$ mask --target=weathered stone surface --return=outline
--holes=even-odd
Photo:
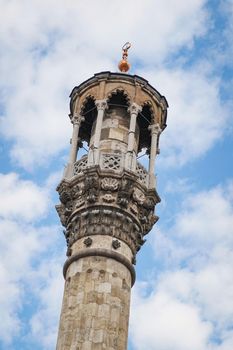
[[[63,180],[57,189],[62,203],[56,207],[62,223],[67,228],[64,232],[67,242],[68,248],[75,247],[75,242],[80,239],[90,237],[93,241],[95,236],[105,235],[119,240],[125,243],[131,250],[134,258],[144,241],[143,236],[147,234],[158,219],[154,214],[154,208],[156,203],[160,201],[156,191],[144,187],[132,173],[125,171],[120,174],[108,173],[108,170],[104,171],[94,168],[85,168],[83,175],[74,176],[71,181]]]
[[[59,337],[57,345],[57,350],[79,349],[111,349],[125,350],[127,346],[128,318],[129,313],[130,297],[131,276],[127,268],[121,264],[111,259],[88,257],[71,264],[67,272],[59,332]],[[82,271],[80,274],[80,267],[82,267]],[[119,341],[119,336],[123,339]]]
[[[165,98],[161,95],[142,78],[125,74],[104,72],[96,75],[73,90],[71,94],[70,114],[73,130],[69,161],[62,180],[57,189],[61,202],[56,208],[64,229],[64,234],[67,244],[67,260],[64,265],[65,286],[57,345],[57,350],[126,350],[129,317],[130,291],[135,279],[134,265],[136,261],[136,254],[145,242],[144,236],[149,232],[158,218],[154,213],[155,205],[161,200],[156,192],[154,170],[156,156],[159,152],[159,137],[166,124],[166,110],[168,106]],[[145,169],[137,160],[138,153],[145,148],[149,158],[149,169]],[[88,154],[77,161],[77,153],[84,141],[89,145]]]
[[[112,245],[114,238],[110,236],[106,235],[92,235],[92,243],[91,248],[101,248],[99,249],[106,248],[115,251],[114,247]],[[121,245],[117,248],[117,252],[121,254],[126,257],[129,261],[131,261],[133,256],[132,250],[130,248],[125,242],[119,241]],[[82,239],[79,239],[75,242],[74,243],[72,247],[72,254],[78,253],[79,251],[85,247],[85,242],[84,244],[85,238],[80,238]]]

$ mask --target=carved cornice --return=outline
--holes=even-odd
[[[96,100],[95,103],[98,111],[101,110],[106,110],[108,107],[107,100],[105,99],[101,99],[103,100]]]
[[[140,106],[136,103],[132,103],[128,109],[128,111],[130,114],[134,114],[138,115],[138,112],[139,114],[142,110],[142,107]]]
[[[155,124],[149,125],[148,129],[151,131],[151,135],[152,135],[154,134],[159,135],[162,131],[159,124],[157,123]]]
[[[81,122],[85,120],[86,119],[82,116],[76,113],[72,114],[74,115],[71,114],[69,115],[71,122],[73,125],[77,125],[80,126]]]
[[[64,265],[63,270],[63,274],[65,279],[66,278],[66,274],[69,267],[73,262],[85,257],[96,256],[111,258],[119,262],[125,266],[130,271],[131,277],[131,283],[132,287],[134,285],[136,276],[134,267],[133,267],[131,262],[123,255],[114,251],[111,251],[106,249],[92,248],[88,248],[90,249],[81,250],[77,253],[69,258],[67,260]]]
[[[85,169],[83,176],[78,176],[71,181],[63,181],[58,187],[61,204],[56,207],[58,213],[62,224],[66,229],[64,232],[69,250],[75,241],[81,238],[99,234],[111,236],[124,242],[130,247],[134,257],[145,241],[143,236],[147,234],[158,219],[154,214],[154,208],[159,199],[155,190],[151,191],[146,189],[138,182],[137,177],[130,173],[124,172],[116,177],[112,173],[103,172],[98,168],[94,167]]]

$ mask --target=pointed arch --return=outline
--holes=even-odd
[[[117,105],[123,107],[127,107],[127,109],[130,105],[130,98],[128,92],[123,88],[119,86],[120,87],[115,88],[111,91],[109,92],[107,96],[107,100],[109,105],[110,108],[111,106],[112,105]]]
[[[81,123],[79,135],[80,135],[80,141],[85,141],[89,145],[90,140],[91,136],[92,127],[96,118],[97,114],[97,110],[95,102],[95,98],[94,96],[89,94],[85,98],[80,108],[80,114],[84,117],[84,121]]]
[[[87,114],[92,107],[94,108],[95,106],[95,100],[96,100],[94,96],[90,94],[86,96],[85,96],[84,100],[83,100],[81,105],[80,108],[80,114],[84,116],[86,114]]]
[[[149,126],[153,123],[154,113],[154,109],[152,104],[151,101],[145,101],[142,105],[142,111],[140,112],[137,120],[140,131],[139,143],[139,147],[138,148],[140,152],[143,148],[146,148],[148,151],[150,147],[151,134],[150,136]]]
[[[149,100],[145,101],[142,105],[142,108],[145,112],[150,120],[151,123],[153,121],[155,116],[155,112],[154,107],[151,101]]]

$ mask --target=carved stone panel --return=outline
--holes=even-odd
[[[119,185],[119,183],[117,179],[108,177],[104,177],[101,181],[101,187],[103,190],[110,191],[116,191],[118,189]]]
[[[74,242],[81,238],[85,239],[94,235],[108,235],[127,244],[130,248],[134,256],[144,242],[143,236],[149,232],[153,225],[158,219],[154,214],[154,208],[157,201],[157,193],[150,191],[149,193],[141,184],[137,177],[125,171],[117,176],[107,176],[105,171],[94,167],[85,169],[83,175],[77,176],[74,180],[64,181],[58,187],[61,203],[56,208],[61,220],[62,224],[66,229],[64,232],[68,248],[70,251]]]

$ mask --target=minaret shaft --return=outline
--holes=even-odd
[[[65,288],[61,316],[57,350],[80,349],[86,350],[99,349],[104,349],[111,350],[115,349],[124,350],[127,348],[127,339],[130,299],[131,279],[131,275],[128,269],[121,263],[108,257],[96,256],[90,256],[80,259],[72,264],[67,272],[66,277]]]
[[[105,72],[96,75],[72,91],[71,96],[71,112],[70,116],[73,126],[73,134],[69,162],[63,178],[57,189],[59,193],[61,203],[56,207],[62,223],[67,243],[67,259],[64,265],[65,288],[58,335],[57,350],[126,350],[127,343],[131,288],[135,281],[135,272],[136,254],[145,242],[144,236],[149,232],[158,218],[154,213],[155,206],[160,200],[155,188],[154,168],[158,147],[159,135],[165,127],[167,101],[143,79],[137,76]],[[148,170],[143,167],[137,160],[138,153],[145,149],[150,154]],[[77,160],[76,156],[78,148],[85,141],[89,147],[88,154]]]

